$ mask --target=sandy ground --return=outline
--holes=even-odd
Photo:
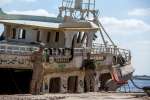
[[[150,97],[148,97],[144,94],[138,93],[84,93],[82,94],[52,94],[36,95],[29,95],[31,94],[23,95],[0,95],[0,100],[150,100]]]

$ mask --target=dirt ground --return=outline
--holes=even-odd
[[[150,100],[150,97],[147,97],[145,94],[141,93],[83,93],[81,94],[52,94],[36,95],[32,95],[28,94],[24,95],[23,94],[11,95],[0,95],[0,100]]]

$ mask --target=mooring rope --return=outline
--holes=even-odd
[[[135,83],[132,78],[131,80],[130,78],[131,83],[138,89],[142,89],[142,90],[144,89],[140,87],[136,84]]]

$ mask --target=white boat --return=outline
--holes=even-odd
[[[127,83],[130,78],[131,78],[134,71],[133,67],[131,65],[131,54],[129,50],[121,49],[115,45],[102,25],[98,17],[98,11],[95,7],[95,0],[63,0],[60,8],[59,6],[59,15],[56,17],[45,17],[41,16],[21,15],[6,14],[0,8],[0,23],[4,25],[4,31],[1,36],[0,47],[0,93],[3,94],[30,93],[34,94],[47,93],[74,93],[93,92],[106,90],[107,91],[115,91],[119,87]],[[102,42],[94,43],[94,40],[98,31],[103,41]]]

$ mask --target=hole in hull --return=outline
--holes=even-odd
[[[50,79],[49,90],[50,93],[59,93],[61,89],[61,80],[58,76],[58,78],[54,78]]]
[[[68,78],[68,91],[69,93],[73,93],[77,92],[78,81],[78,77],[76,76],[72,76]]]
[[[18,69],[0,69],[0,94],[25,94],[29,93],[30,88],[30,84],[32,77],[32,70]]]

